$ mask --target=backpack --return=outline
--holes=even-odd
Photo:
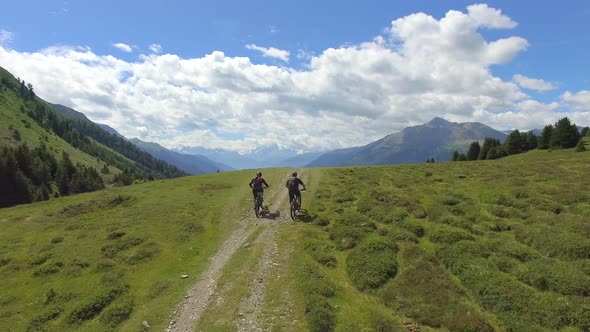
[[[263,183],[262,182],[262,177],[257,177],[252,180],[253,186],[253,188],[260,189],[258,188],[262,188]]]
[[[298,190],[299,186],[299,183],[298,178],[292,177],[294,178],[289,179],[288,182],[288,189],[292,191]]]

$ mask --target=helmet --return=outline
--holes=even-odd
[[[262,173],[261,172],[257,172],[256,176],[257,175],[258,176],[262,176]]]
[[[293,172],[292,175],[293,177],[297,177],[297,172]]]

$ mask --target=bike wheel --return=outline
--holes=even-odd
[[[297,211],[296,204],[296,200],[293,200],[290,205],[290,215],[292,220],[295,220],[296,214],[296,209]]]

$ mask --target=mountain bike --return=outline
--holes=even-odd
[[[262,213],[261,212],[263,200],[263,192],[257,192],[256,195],[255,206],[254,211],[255,209],[255,214],[257,218],[260,218]]]
[[[290,215],[292,220],[295,220],[297,216],[297,212],[299,212],[301,208],[301,196],[297,196],[291,201],[290,208]],[[304,191],[306,190],[302,190],[300,191]]]

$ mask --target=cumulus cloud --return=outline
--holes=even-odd
[[[541,79],[536,79],[527,77],[520,74],[513,75],[513,81],[523,88],[534,90],[542,92],[556,89],[556,87],[553,83],[545,81]]]
[[[83,112],[93,120],[110,125],[127,137],[141,137],[168,147],[199,146],[247,151],[271,143],[304,151],[329,149],[363,145],[408,126],[424,123],[438,115],[452,121],[480,121],[500,129],[533,128],[564,113],[556,112],[557,103],[542,104],[528,97],[515,82],[502,80],[491,73],[490,66],[507,62],[526,49],[528,41],[515,36],[489,41],[477,31],[482,28],[511,28],[517,24],[496,9],[480,5],[469,7],[466,12],[450,11],[440,19],[419,12],[395,20],[383,35],[362,43],[327,49],[316,54],[306,53],[308,60],[301,69],[253,63],[249,57],[230,57],[218,50],[199,58],[185,58],[172,54],[143,55],[138,61],[128,62],[109,55],[97,55],[89,49],[68,47],[52,48],[30,53],[0,48],[0,63],[13,73],[33,83],[38,94],[49,101],[66,105]],[[249,44],[248,48],[287,61],[289,52]],[[580,112],[572,115],[582,119],[586,116]],[[564,95],[563,100],[573,99]]]
[[[149,47],[148,47],[151,52],[158,54],[160,53],[162,49],[161,45],[153,43],[154,44],[150,44]]]
[[[572,108],[575,110],[590,111],[590,91],[583,90],[576,93],[572,93],[568,91],[564,93],[561,97],[562,100]]]
[[[290,52],[285,50],[281,50],[273,47],[265,48],[267,47],[261,47],[254,44],[248,44],[244,46],[248,49],[257,51],[261,52],[264,57],[270,57],[279,59],[285,62],[289,61]]]
[[[7,44],[13,40],[13,33],[9,31],[2,29],[0,31],[0,47],[1,45],[5,45]]]
[[[128,53],[132,52],[132,48],[130,45],[123,43],[116,43],[111,45],[118,49],[124,52]]]

